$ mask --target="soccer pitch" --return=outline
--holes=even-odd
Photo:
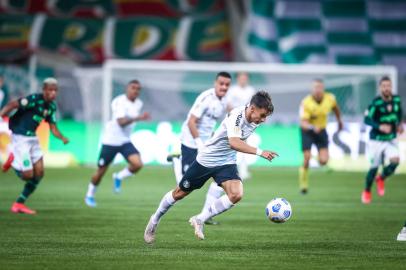
[[[378,198],[374,189],[372,205],[361,205],[360,196],[364,183],[364,174],[318,171],[310,172],[310,193],[304,196],[299,194],[297,183],[297,170],[271,167],[254,169],[252,179],[244,183],[245,192],[243,200],[235,208],[215,218],[222,224],[215,226],[205,226],[206,241],[198,241],[194,236],[192,227],[186,221],[201,210],[207,186],[203,189],[194,193],[173,207],[163,219],[158,228],[156,243],[150,246],[143,243],[143,233],[147,222],[165,192],[174,187],[175,181],[170,167],[147,167],[123,183],[123,191],[120,195],[112,194],[111,169],[101,184],[97,197],[98,208],[90,209],[82,202],[93,168],[51,169],[46,170],[46,175],[35,194],[26,203],[38,212],[37,216],[16,215],[9,212],[10,205],[22,189],[23,184],[13,173],[1,174],[0,189],[0,269],[225,269],[406,269],[406,243],[395,240],[406,218],[406,175],[398,175],[391,178],[387,185],[385,197]],[[265,217],[265,204],[274,197],[286,197],[292,205],[293,213],[291,220],[284,224],[272,224]]]

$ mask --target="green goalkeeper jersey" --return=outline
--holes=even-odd
[[[370,139],[382,141],[387,141],[396,138],[397,134],[397,126],[401,123],[402,119],[402,110],[400,97],[396,95],[393,95],[391,101],[386,101],[380,96],[376,97],[369,106],[367,111],[365,113],[364,123],[371,126],[372,128],[370,132]],[[378,127],[382,124],[387,124],[391,125],[392,129],[391,133],[387,134],[380,131]]]
[[[18,99],[19,106],[16,112],[10,119],[9,126],[13,133],[26,136],[36,136],[35,132],[39,124],[44,120],[52,124],[56,124],[56,119],[55,115],[56,111],[56,106],[54,102],[46,102],[43,97],[43,94],[33,94],[23,98]]]

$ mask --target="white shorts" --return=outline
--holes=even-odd
[[[15,170],[24,171],[32,170],[34,164],[42,158],[43,154],[40,148],[39,139],[35,136],[25,136],[16,134],[12,134],[12,151],[14,155],[14,159],[12,165]]]
[[[395,140],[388,141],[384,141],[370,140],[368,145],[369,149],[368,149],[372,167],[378,167],[382,164],[384,163],[385,159],[390,159],[394,158],[399,157],[400,153],[399,152],[398,142],[394,139]]]

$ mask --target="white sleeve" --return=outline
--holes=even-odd
[[[224,120],[225,122],[227,132],[227,136],[230,138],[231,137],[236,137],[240,138],[242,137],[242,133],[241,126],[243,120],[242,117],[242,112],[240,113],[233,113],[231,114]]]
[[[195,116],[200,119],[203,115],[207,109],[209,104],[209,97],[208,99],[207,97],[202,100],[203,99],[199,98],[195,101],[195,103],[192,107],[190,112]]]
[[[111,105],[112,111],[112,119],[117,119],[122,118],[126,116],[126,112],[124,104],[120,104],[119,99],[114,99]]]

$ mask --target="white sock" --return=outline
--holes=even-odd
[[[208,191],[207,191],[205,203],[202,211],[205,209],[208,209],[214,202],[216,200],[221,197],[222,194],[224,190],[220,187],[214,182],[212,182],[209,187]]]
[[[180,158],[176,158],[174,157],[172,161],[173,163],[174,172],[177,184],[180,182],[183,176],[182,171],[182,165],[181,160]]]
[[[207,209],[205,208],[197,217],[203,222],[217,215],[226,211],[235,205],[229,200],[229,199],[227,195],[226,194],[214,201],[214,203]]]
[[[88,186],[88,190],[86,194],[86,197],[94,197],[95,194],[97,189],[97,187],[98,186],[94,185],[91,181]]]
[[[116,174],[116,177],[121,180],[123,180],[128,177],[134,174],[127,168],[129,167],[126,167],[120,171]]]
[[[159,206],[156,211],[153,215],[152,218],[152,222],[156,224],[158,224],[161,218],[175,203],[176,202],[172,195],[173,190],[172,190],[165,194],[160,203]]]

